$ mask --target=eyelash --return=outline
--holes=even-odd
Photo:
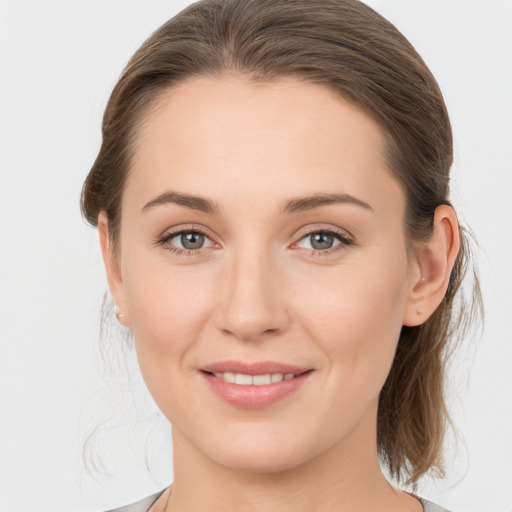
[[[312,249],[308,250],[311,257],[318,257],[331,254],[345,249],[350,246],[355,245],[354,239],[345,232],[330,228],[312,228],[303,234],[293,245],[295,245],[304,239],[315,234],[325,234],[332,236],[340,242],[339,244],[327,249]]]
[[[316,234],[326,234],[337,239],[340,243],[328,249],[313,249],[309,250],[310,256],[316,257],[333,253],[344,249],[355,244],[354,240],[350,236],[343,232],[330,228],[317,228],[309,230],[303,234],[293,245],[310,236]],[[179,235],[190,233],[195,233],[200,234],[210,239],[206,232],[197,228],[186,228],[166,233],[157,240],[157,244],[165,247],[169,252],[182,256],[194,256],[199,254],[205,248],[200,248],[195,250],[185,249],[181,249],[171,245],[167,245],[171,239]]]
[[[157,240],[157,244],[162,246],[171,253],[176,254],[182,256],[195,256],[199,254],[204,248],[200,248],[195,250],[185,249],[181,249],[177,247],[170,245],[169,242],[171,239],[179,235],[191,233],[195,233],[200,234],[211,240],[207,233],[203,230],[198,228],[191,227],[189,228],[182,228],[172,232],[168,232],[161,237]]]

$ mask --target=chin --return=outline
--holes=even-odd
[[[274,473],[289,470],[299,465],[308,459],[307,449],[308,445],[307,439],[295,431],[292,436],[287,428],[285,434],[276,427],[268,431],[272,427],[254,424],[245,425],[240,429],[231,429],[220,436],[218,429],[213,429],[206,435],[190,436],[190,431],[187,437],[188,443],[192,444],[201,457],[206,457],[214,464],[231,470],[254,473]]]
[[[227,469],[243,472],[252,473],[271,474],[290,470],[298,466],[304,461],[298,455],[296,450],[295,453],[284,453],[281,451],[277,453],[272,453],[273,450],[259,447],[257,450],[249,450],[244,453],[237,452],[217,454],[215,462]]]

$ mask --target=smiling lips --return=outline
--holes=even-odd
[[[280,363],[270,362],[262,362],[249,364],[236,361],[226,361],[205,366],[200,369],[202,375],[215,393],[230,404],[245,409],[257,409],[269,406],[300,387],[312,373],[311,369],[296,367]]]

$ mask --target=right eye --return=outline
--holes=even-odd
[[[172,252],[183,253],[187,253],[189,254],[211,246],[213,243],[211,239],[205,234],[197,230],[181,230],[166,235],[161,241],[162,245],[169,246],[166,248]]]

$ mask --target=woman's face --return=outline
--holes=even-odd
[[[414,261],[408,260],[403,228],[404,193],[386,166],[384,140],[379,127],[360,110],[334,96],[327,88],[290,79],[255,86],[232,74],[218,79],[194,78],[168,91],[150,114],[139,135],[131,172],[123,195],[118,272],[110,281],[114,298],[134,334],[141,370],[153,398],[173,425],[175,435],[187,449],[220,465],[244,470],[271,471],[290,468],[335,449],[346,449],[356,438],[374,448],[378,396],[390,369],[401,328],[410,307],[410,294],[418,275]]]

